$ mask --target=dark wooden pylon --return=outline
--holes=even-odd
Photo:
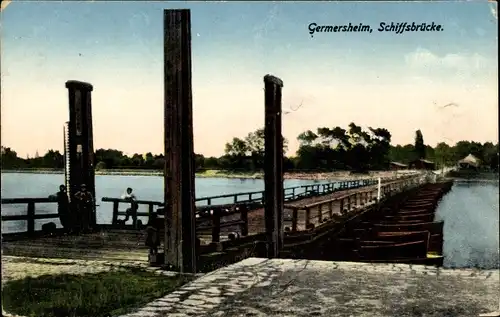
[[[282,218],[284,204],[283,189],[283,148],[282,125],[282,106],[281,101],[283,84],[282,80],[271,75],[264,76],[265,92],[265,175],[265,218],[267,242],[267,256],[270,258],[278,257],[283,243],[283,223]]]
[[[192,107],[191,60],[191,27],[190,10],[183,9],[181,10],[164,10],[164,138],[165,172],[164,176],[165,226],[165,261],[181,272],[196,273],[196,257],[195,206],[195,184]]]
[[[65,85],[68,90],[69,104],[69,120],[67,127],[66,150],[65,181],[70,201],[76,192],[78,192],[81,184],[86,184],[87,189],[95,199],[95,171],[93,141],[92,107],[91,94],[93,86],[89,83],[73,80],[69,80]],[[95,203],[90,217],[74,217],[77,219],[85,219],[91,223],[85,224],[77,224],[84,227],[88,226],[92,227],[96,225]],[[77,208],[71,208],[76,212],[80,209]]]

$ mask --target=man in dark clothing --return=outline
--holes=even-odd
[[[149,247],[149,255],[158,255],[158,248],[160,245],[160,227],[163,223],[160,221],[162,220],[157,217],[157,213],[152,213],[149,218],[147,225],[146,232],[146,238],[145,245]]]
[[[90,231],[90,222],[92,218],[94,200],[91,193],[87,191],[85,184],[82,184],[80,190],[75,195],[76,204],[78,212],[79,227],[84,231]]]
[[[59,192],[56,193],[56,198],[58,205],[58,213],[60,220],[62,227],[67,230],[70,229],[71,225],[70,216],[69,199],[67,193],[65,185],[60,185],[59,188]]]

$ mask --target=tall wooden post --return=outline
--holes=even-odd
[[[181,10],[164,10],[164,128],[165,156],[164,193],[166,218],[165,225],[165,246],[166,262],[182,272],[196,273],[195,228],[195,187],[192,109],[191,62],[191,27],[190,10],[183,9]]]
[[[95,200],[95,171],[93,141],[93,133],[91,95],[94,87],[90,84],[85,82],[70,80],[65,85],[68,90],[69,100],[69,111],[68,136],[66,140],[66,147],[68,152],[66,166],[65,165],[66,183],[69,184],[67,190],[70,200],[79,189],[81,184],[86,184],[87,190],[92,194]],[[94,203],[90,219],[88,219],[90,226],[95,226],[96,222],[95,205]],[[83,226],[88,224],[79,224]]]
[[[282,216],[284,203],[283,190],[283,144],[281,115],[282,109],[281,100],[283,83],[281,79],[267,74],[264,78],[265,88],[265,166],[265,218],[267,242],[267,257],[272,258],[278,256],[283,243],[283,225]]]

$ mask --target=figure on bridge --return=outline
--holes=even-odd
[[[67,193],[66,186],[64,185],[60,185],[59,188],[59,192],[58,192],[54,195],[58,205],[58,213],[60,220],[62,227],[67,230],[71,228],[71,218],[69,204],[69,199]]]
[[[75,195],[76,204],[77,210],[77,226],[79,226],[81,231],[86,232],[90,231],[90,221],[91,221],[94,208],[94,199],[91,193],[87,189],[85,184],[81,184],[80,190]]]
[[[156,256],[158,253],[158,248],[160,245],[160,235],[161,227],[164,223],[158,218],[157,213],[152,213],[149,218],[146,229],[146,238],[145,245],[149,247],[149,252],[150,256]]]
[[[125,200],[130,201],[131,205],[126,211],[126,218],[120,221],[124,224],[128,221],[131,216],[136,224],[137,224],[137,213],[139,206],[137,202],[137,198],[133,192],[132,188],[128,187],[125,193],[120,197]]]

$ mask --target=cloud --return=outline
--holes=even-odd
[[[495,0],[495,3],[491,3],[490,6],[490,11],[492,15],[496,20],[497,18],[497,5]]]
[[[485,57],[477,53],[471,54],[447,54],[442,56],[432,53],[430,50],[419,48],[417,50],[405,56],[405,61],[410,67],[421,68],[428,68],[441,67],[449,69],[464,70],[475,70],[487,67],[489,61]]]

